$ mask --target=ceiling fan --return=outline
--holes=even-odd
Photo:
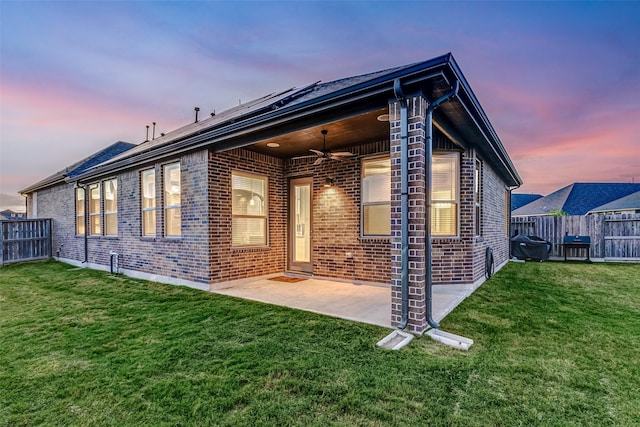
[[[326,159],[342,161],[344,157],[349,157],[355,155],[350,152],[333,152],[326,150],[326,136],[329,132],[324,128],[321,132],[323,136],[323,150],[310,149],[317,157],[313,164],[315,166],[320,164]],[[301,156],[299,157],[294,157],[294,159],[313,157],[314,156]]]

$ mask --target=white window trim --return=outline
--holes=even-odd
[[[177,239],[182,238],[182,227],[180,227],[180,234],[174,235],[169,235],[167,232],[167,226],[168,210],[180,209],[180,223],[182,219],[181,205],[182,193],[182,170],[180,161],[176,161],[178,162],[173,162],[162,165],[162,199],[163,227],[163,233],[164,237],[172,239]],[[165,195],[166,175],[166,171],[168,167],[175,166],[173,165],[177,165],[180,172],[180,204],[168,205],[166,204]],[[156,219],[157,222],[157,216]]]
[[[156,177],[157,175],[155,167],[141,170],[139,175],[140,177],[140,197],[141,219],[140,225],[141,227],[141,237],[156,237],[157,233],[157,192]],[[143,203],[144,197],[144,179],[143,179],[145,172],[153,172],[154,194],[153,198],[154,202],[153,207],[149,207],[145,208]],[[145,234],[145,225],[144,223],[145,213],[150,211],[155,212],[155,221],[152,234]]]
[[[89,231],[88,229],[89,236],[101,236],[104,231],[102,217],[102,186],[100,182],[89,184],[88,189],[88,196],[89,200],[88,207],[88,216],[89,220],[88,225]],[[98,212],[92,212],[92,188],[96,187],[97,185],[98,191]],[[98,217],[99,222],[100,233],[94,233],[93,228],[93,221],[94,217]]]
[[[87,231],[87,225],[86,221],[87,215],[86,190],[82,187],[76,187],[74,193],[75,215],[76,219],[75,230],[75,235],[80,236],[84,236]],[[83,213],[80,215],[78,212],[78,194],[83,194],[82,204],[83,206]],[[78,232],[80,223],[82,225],[84,230],[83,234]],[[82,219],[80,222],[80,218]]]
[[[119,232],[118,215],[119,202],[118,199],[118,181],[116,177],[113,178],[102,180],[101,187],[101,193],[103,208],[103,217],[102,221],[103,225],[102,229],[103,235],[112,237],[114,236],[118,236]],[[106,187],[104,184],[110,181],[115,181],[116,190],[115,197],[116,211],[106,211],[106,198],[105,191]],[[115,215],[116,219],[116,230],[115,234],[107,234],[107,215]]]
[[[232,211],[231,220],[232,222],[231,239],[230,243],[232,248],[264,247],[269,245],[269,177],[266,175],[262,175],[250,173],[239,170],[232,170],[230,177],[230,184],[232,200],[231,201],[231,213]],[[264,180],[265,184],[265,196],[264,200],[265,206],[264,211],[264,215],[241,215],[233,214],[233,175],[255,179]],[[233,218],[264,218],[265,222],[265,227],[264,231],[265,235],[265,244],[259,244],[235,245],[233,243]]]
[[[365,163],[387,159],[389,161],[390,169],[391,171],[391,157],[390,154],[378,155],[361,158],[360,189],[360,237],[364,239],[372,239],[391,238],[391,226],[389,234],[364,234],[364,206],[379,206],[388,205],[391,210],[391,192],[390,190],[388,202],[371,202],[365,203],[363,195],[363,184],[365,169]],[[390,180],[391,178],[391,172],[390,173]]]
[[[431,231],[431,235],[433,239],[445,239],[460,238],[460,220],[461,214],[460,210],[461,172],[461,157],[460,152],[454,151],[433,151],[432,157],[443,155],[456,155],[456,165],[454,182],[456,186],[456,199],[452,200],[443,200],[433,201],[433,193],[431,190],[431,199],[432,211],[433,209],[433,204],[437,202],[452,203],[456,205],[456,229],[454,234],[446,235],[434,234],[432,229]],[[433,216],[433,212],[431,212],[431,217]]]

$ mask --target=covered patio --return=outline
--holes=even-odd
[[[272,275],[220,283],[210,286],[210,292],[313,312],[343,319],[391,328],[391,290],[388,285],[340,281],[308,276],[276,274]],[[438,323],[443,319],[477,288],[477,285],[433,285],[433,308],[434,318]]]

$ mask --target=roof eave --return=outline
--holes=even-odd
[[[149,151],[105,165],[96,167],[74,177],[72,181],[83,181],[149,163],[157,159],[211,146],[216,152],[220,152],[249,145],[260,139],[246,137],[297,121],[301,123],[304,119],[339,109],[343,110],[342,114],[347,114],[351,111],[345,106],[357,109],[361,102],[360,109],[365,107],[367,101],[381,103],[380,99],[388,100],[392,97],[394,79],[401,78],[409,93],[421,90],[427,82],[438,77],[451,84],[452,78],[458,79],[462,85],[464,99],[458,97],[461,104],[491,149],[489,153],[506,183],[510,187],[522,185],[522,181],[501,142],[465,78],[452,56],[448,54],[333,92],[292,105],[288,105],[229,123],[223,123],[194,135],[190,135]],[[281,129],[273,132],[285,132]]]

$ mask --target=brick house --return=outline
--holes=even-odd
[[[121,272],[133,276],[206,289],[219,282],[290,272],[351,281],[380,283],[389,286],[393,323],[421,333],[428,325],[428,279],[438,284],[479,283],[484,281],[488,247],[498,268],[508,260],[510,190],[522,183],[502,144],[451,54],[427,61],[269,95],[218,114],[193,123],[110,156],[106,161],[56,179],[46,179],[22,191],[27,197],[30,216],[53,218],[54,247],[67,262],[108,269],[111,253],[118,253]]]

